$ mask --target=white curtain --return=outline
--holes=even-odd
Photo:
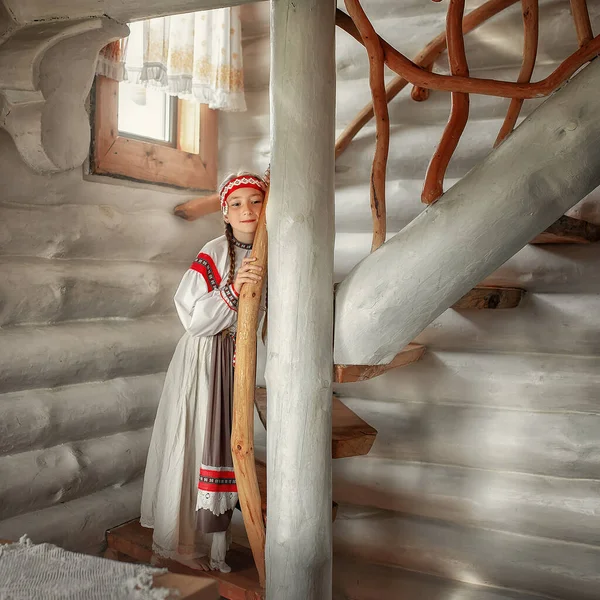
[[[246,111],[243,76],[240,7],[233,7],[158,18],[130,23],[130,37],[121,46],[121,53],[117,59],[101,54],[98,66],[98,72],[109,77],[126,80],[134,84],[156,87],[171,95],[207,104],[214,109],[229,111]],[[124,64],[124,69],[118,68]]]

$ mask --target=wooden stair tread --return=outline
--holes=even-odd
[[[220,595],[229,600],[264,600],[264,594],[259,582],[258,574],[250,550],[233,543],[227,555],[227,562],[233,570],[226,574],[213,571],[201,572],[171,560],[160,561],[170,572],[201,577],[208,577],[217,581]],[[152,555],[152,530],[141,526],[138,519],[112,529],[107,532],[108,549],[121,554],[135,562],[150,564]]]
[[[335,378],[336,383],[349,383],[362,381],[374,378],[384,373],[389,370],[407,365],[420,359],[423,355],[426,349],[422,344],[410,343],[397,354],[393,360],[389,363],[381,365],[345,365],[337,364],[334,366]]]
[[[334,395],[332,410],[332,455],[333,459],[363,455],[369,452],[375,440],[378,431],[363,420],[343,403],[338,397]],[[267,428],[267,397],[265,388],[256,388],[255,397],[255,403],[263,426]]]
[[[583,220],[567,216],[563,216],[529,243],[534,244],[588,244],[600,241],[600,226]]]
[[[482,285],[476,287],[471,290],[452,306],[453,309],[505,309],[514,308],[518,306],[526,292],[520,288],[506,287],[486,286]]]
[[[256,471],[261,500],[261,507],[264,521],[266,525],[267,505],[267,467],[265,462],[259,459],[255,459]],[[332,502],[332,521],[335,521],[338,509],[338,505],[336,502]]]

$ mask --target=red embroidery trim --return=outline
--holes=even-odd
[[[219,287],[221,283],[221,277],[215,264],[213,259],[207,254],[203,253],[199,253],[196,259],[189,268],[196,271],[202,275],[207,285],[209,292]]]

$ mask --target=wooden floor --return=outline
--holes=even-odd
[[[231,573],[225,574],[218,572],[200,572],[173,561],[164,560],[161,564],[171,572],[215,579],[218,583],[220,596],[229,600],[264,600],[264,593],[259,584],[258,576],[250,550],[240,546],[233,544],[227,555],[227,562],[232,568]],[[152,530],[143,527],[136,520],[107,531],[108,550],[106,556],[110,558],[130,562],[150,563],[152,555]]]

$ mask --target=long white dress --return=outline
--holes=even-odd
[[[230,264],[226,237],[222,236],[205,245],[184,276],[175,295],[177,312],[186,331],[177,346],[166,376],[152,435],[144,479],[141,508],[141,524],[145,527],[153,528],[153,550],[157,555],[174,559],[191,559],[207,555],[217,566],[224,561],[228,543],[226,530],[206,534],[199,525],[198,508],[207,507],[206,499],[198,487],[198,477],[202,465],[205,431],[212,381],[211,367],[214,337],[227,329],[236,330],[238,291],[226,282]],[[211,510],[216,515],[232,510],[237,503],[237,493],[220,494],[217,502],[213,502]],[[235,240],[236,270],[241,266],[242,259],[250,255],[251,245],[241,243]]]

